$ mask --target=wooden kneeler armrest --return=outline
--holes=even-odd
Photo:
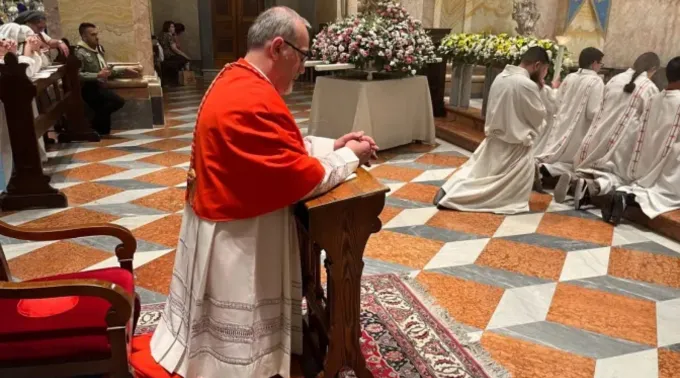
[[[121,267],[133,273],[133,256],[137,247],[136,239],[130,231],[124,227],[112,224],[96,224],[74,227],[70,227],[43,229],[38,229],[34,230],[20,227],[16,227],[0,221],[0,235],[20,240],[35,241],[51,241],[94,236],[111,236],[119,239],[121,243],[115,247],[115,253]],[[9,281],[9,271],[4,254],[0,248],[0,281]]]
[[[71,280],[37,281],[21,282],[0,282],[0,299],[43,299],[70,296],[88,296],[102,298],[112,305],[107,317],[106,322],[109,327],[125,326],[131,318],[134,305],[135,296],[120,286],[114,283],[100,280],[88,279],[75,279]]]

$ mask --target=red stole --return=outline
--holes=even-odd
[[[325,171],[318,160],[309,156],[298,127],[282,98],[268,79],[243,59],[225,67],[208,90],[199,109],[193,147],[187,194],[187,199],[199,217],[213,221],[226,221],[256,217],[289,206],[300,200],[309,193],[322,181]]]

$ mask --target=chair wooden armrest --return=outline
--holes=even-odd
[[[133,273],[133,256],[137,247],[136,239],[130,231],[124,227],[112,224],[96,224],[73,227],[54,228],[46,229],[30,229],[12,226],[4,222],[0,222],[0,235],[21,240],[34,241],[50,241],[95,236],[111,236],[120,240],[121,244],[117,245],[115,249],[115,253],[121,267]]]
[[[88,279],[74,279],[72,280],[36,281],[22,282],[0,282],[0,299],[40,299],[70,296],[84,296],[99,297],[110,303],[113,311],[109,311],[106,321],[109,326],[124,326],[131,319],[135,296],[134,293],[129,293],[122,287],[114,283],[100,280]]]

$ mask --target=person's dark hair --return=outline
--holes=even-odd
[[[172,21],[168,20],[163,23],[162,30],[165,33],[169,32],[171,26],[176,24]]]
[[[179,35],[185,32],[185,25],[181,23],[176,23],[175,26],[175,34],[178,35]]]
[[[533,64],[537,62],[544,64],[550,63],[550,59],[546,50],[539,46],[535,46],[528,49],[522,56],[521,63],[528,65]]]
[[[601,62],[604,56],[604,53],[598,49],[593,47],[590,47],[583,49],[579,57],[579,67],[582,69],[590,69],[593,63]]]
[[[95,26],[94,24],[85,22],[80,24],[78,29],[81,36],[83,36],[87,29],[92,28],[96,28],[96,24]]]
[[[635,81],[643,72],[647,72],[654,69],[659,69],[661,62],[659,56],[653,52],[648,52],[639,56],[634,63],[633,68],[635,71],[631,80],[624,88],[624,92],[629,93],[633,93],[636,87]]]
[[[666,76],[669,83],[672,83],[680,81],[680,57],[676,57],[671,59],[667,65],[666,70]]]

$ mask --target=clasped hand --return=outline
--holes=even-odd
[[[377,152],[379,148],[375,142],[371,137],[364,135],[363,130],[358,132],[353,132],[345,135],[335,141],[334,146],[335,151],[343,147],[347,147],[351,149],[359,159],[362,165],[370,166],[370,161],[377,159]]]

